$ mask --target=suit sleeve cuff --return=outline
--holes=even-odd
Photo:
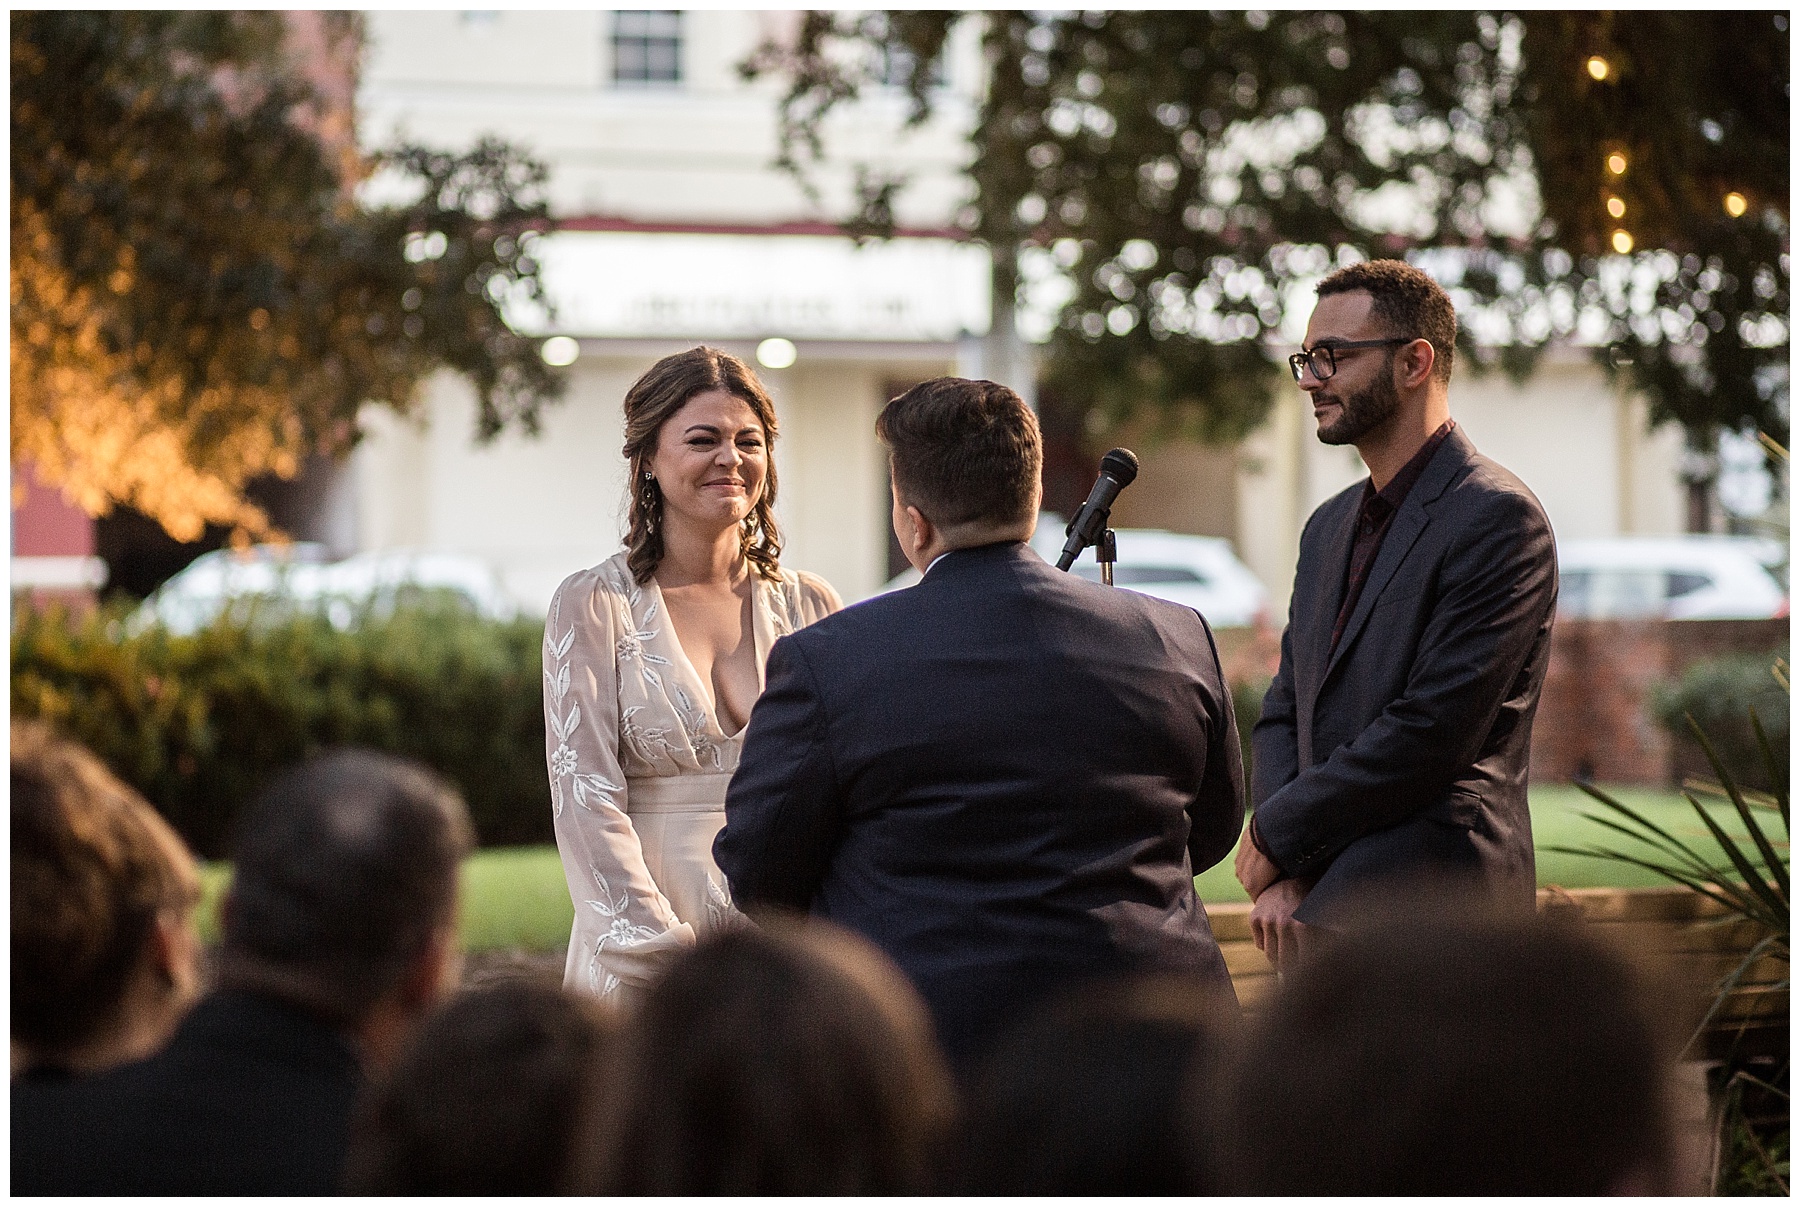
[[[1274,865],[1284,878],[1289,875],[1272,853],[1260,834],[1255,816],[1252,816],[1248,831],[1250,840],[1255,849]]]

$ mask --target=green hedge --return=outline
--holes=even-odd
[[[158,627],[133,635],[115,609],[74,621],[58,612],[18,611],[12,635],[12,708],[14,717],[39,717],[86,745],[158,807],[203,858],[226,856],[236,813],[275,773],[324,746],[359,745],[417,759],[453,780],[465,796],[484,846],[553,842],[543,751],[540,621],[491,622],[443,603],[425,603],[384,616],[366,615],[341,632],[321,616],[228,620],[188,637],[171,636]]]
[[[1241,746],[1246,792],[1248,793],[1253,769],[1251,743],[1253,729],[1260,717],[1263,700],[1272,681],[1267,676],[1250,680],[1240,680],[1230,684],[1234,714]]]
[[[1689,714],[1701,726],[1729,772],[1741,783],[1764,790],[1772,790],[1749,718],[1752,706],[1773,749],[1784,765],[1789,733],[1789,694],[1771,673],[1776,659],[1788,656],[1786,648],[1766,653],[1733,655],[1695,663],[1678,680],[1657,692],[1652,702],[1657,721],[1674,737],[1677,779],[1691,775],[1711,780],[1715,776],[1686,719]]]

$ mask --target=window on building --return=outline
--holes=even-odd
[[[622,84],[677,83],[681,80],[682,13],[678,11],[644,10],[619,10],[614,15],[612,45],[614,82]]]

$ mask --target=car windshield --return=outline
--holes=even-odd
[[[1662,616],[1665,607],[1668,576],[1658,571],[1618,569],[1569,570],[1562,574],[1559,591],[1559,607],[1565,614],[1593,619],[1638,619]]]

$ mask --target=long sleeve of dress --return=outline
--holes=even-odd
[[[670,958],[697,940],[693,928],[680,920],[650,874],[640,839],[627,812],[627,782],[621,767],[616,623],[612,595],[592,570],[574,574],[557,590],[547,617],[543,658],[547,756],[556,837],[576,917],[564,983],[601,995],[649,982]]]

